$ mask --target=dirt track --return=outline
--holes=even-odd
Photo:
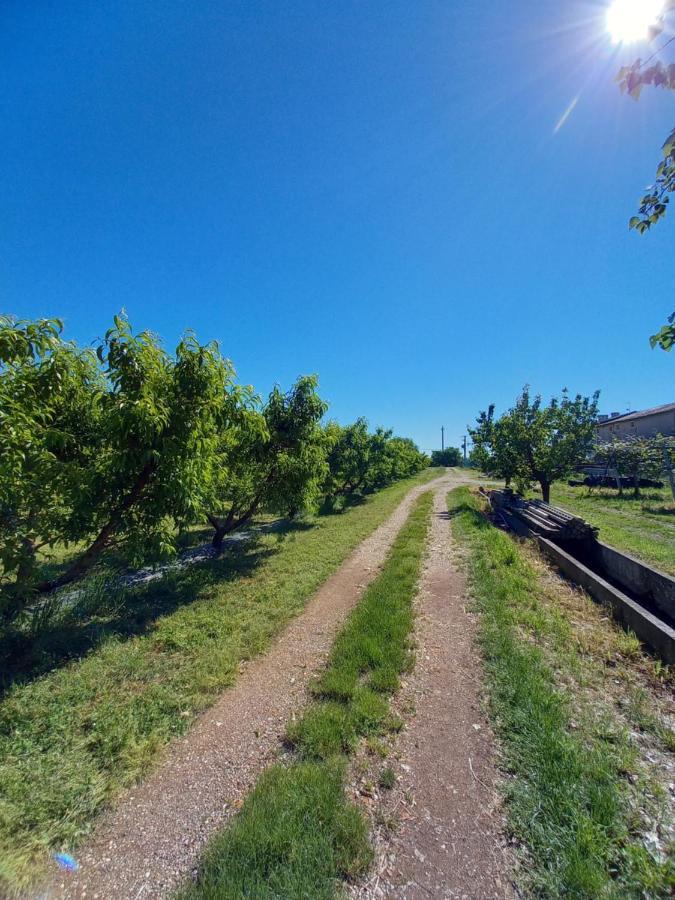
[[[432,483],[412,489],[389,519],[361,544],[332,577],[313,596],[303,613],[295,619],[265,655],[244,666],[237,682],[198,721],[186,736],[170,745],[153,775],[121,797],[113,809],[103,815],[92,837],[76,854],[81,869],[76,873],[60,873],[40,895],[49,898],[98,898],[102,900],[165,898],[195,867],[206,840],[234,814],[260,773],[272,761],[279,748],[279,739],[290,716],[303,704],[309,678],[324,661],[337,630],[380,567],[415,498],[431,487],[440,498],[457,482],[447,475]]]

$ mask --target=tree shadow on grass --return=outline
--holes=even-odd
[[[649,515],[664,516],[670,516],[675,517],[675,505],[670,507],[666,506],[657,507],[651,508],[651,507],[646,510]]]
[[[124,640],[147,633],[158,619],[207,596],[211,588],[251,576],[261,563],[277,553],[285,538],[312,528],[311,523],[301,521],[285,522],[275,525],[273,532],[277,538],[275,545],[264,545],[259,537],[227,546],[220,555],[188,566],[171,570],[155,580],[131,585],[118,585],[119,573],[95,576],[73,589],[78,592],[75,601],[66,605],[38,630],[15,628],[0,634],[0,698],[14,685],[27,683],[90,653],[111,637]]]
[[[367,502],[368,496],[361,493],[356,493],[347,496],[329,497],[325,498],[318,511],[318,516],[322,517],[335,515],[339,515],[354,507],[360,506]]]
[[[661,491],[647,488],[640,488],[639,496],[635,496],[633,487],[625,487],[621,494],[616,490],[611,490],[594,488],[587,491],[583,496],[584,499],[589,499],[605,501],[617,502],[623,505],[640,504],[647,502],[663,501],[663,495]]]

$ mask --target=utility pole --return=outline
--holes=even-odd
[[[444,426],[441,426],[441,450],[444,451]]]
[[[466,467],[467,463],[467,441],[466,434],[463,438],[463,451],[464,463],[464,467]]]

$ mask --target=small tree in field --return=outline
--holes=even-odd
[[[598,391],[590,398],[578,395],[572,400],[564,389],[560,399],[554,398],[544,407],[540,396],[531,397],[528,389],[524,388],[509,416],[509,424],[517,454],[522,463],[525,476],[540,485],[543,500],[549,503],[551,484],[569,475],[578,464],[586,458],[593,444],[597,414]]]
[[[567,476],[587,455],[593,444],[597,411],[598,391],[590,398],[578,395],[572,400],[564,389],[561,398],[554,398],[545,406],[540,396],[532,397],[526,386],[512,408],[495,422],[493,407],[478,417],[476,429],[471,430],[477,457],[486,472],[505,478],[508,484],[513,479],[520,489],[532,482],[539,483],[544,502],[549,502],[551,485],[556,481]]]
[[[486,411],[482,411],[477,418],[475,427],[468,430],[473,442],[472,463],[488,475],[504,479],[507,487],[514,481],[518,481],[522,468],[521,462],[513,442],[513,435],[508,426],[506,415],[496,421],[494,414],[495,407],[493,403]]]
[[[246,525],[260,509],[293,515],[317,501],[326,472],[324,435],[319,423],[328,407],[317,394],[317,380],[313,377],[301,377],[287,394],[275,387],[263,408],[259,409],[256,399],[249,394],[239,412],[237,425],[223,436],[217,469],[211,488],[209,521],[214,529],[213,546],[220,547],[226,535]]]

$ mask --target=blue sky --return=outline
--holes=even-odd
[[[317,372],[333,416],[345,422],[359,415],[413,437],[426,449],[439,445],[442,423],[449,443],[457,443],[480,407],[509,405],[525,382],[547,396],[566,385],[574,392],[600,389],[605,412],[672,402],[674,355],[650,350],[647,339],[673,308],[673,221],[669,218],[642,238],[626,228],[642,189],[652,178],[662,141],[672,127],[672,96],[647,90],[638,104],[620,95],[613,78],[619,64],[649,50],[615,50],[604,35],[604,3],[361,0],[356,2],[134,0],[130,2],[4,1],[0,7],[0,310],[24,317],[62,316],[70,336],[87,342],[106,331],[113,314],[124,306],[136,328],[152,328],[173,345],[183,328],[193,328],[201,339],[218,338],[242,379],[265,393],[276,381],[286,386],[300,373]],[[577,96],[576,106],[556,133],[555,126]]]

